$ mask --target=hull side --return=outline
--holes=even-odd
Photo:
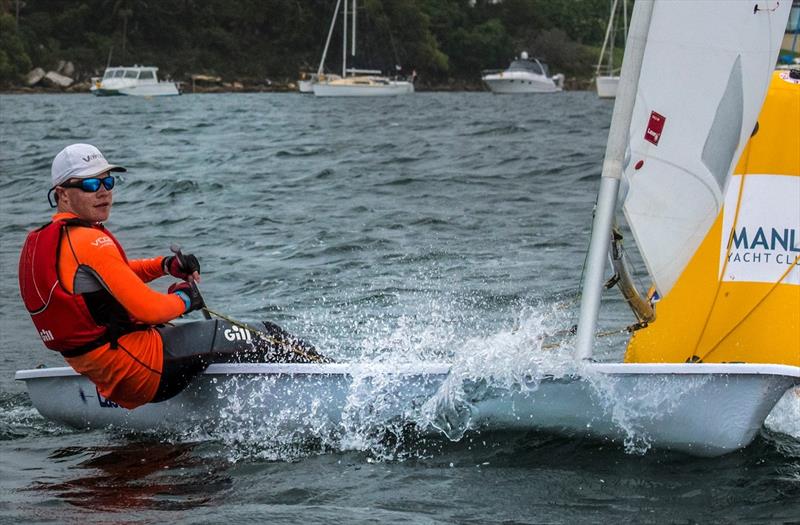
[[[383,96],[394,96],[414,93],[414,89],[413,84],[406,82],[400,82],[388,85],[373,86],[343,85],[333,85],[321,82],[313,84],[312,88],[315,95],[322,97],[360,97]]]
[[[615,98],[619,82],[619,76],[598,76],[596,79],[596,90],[599,98]]]
[[[355,396],[367,407],[379,401],[382,419],[408,419],[429,434],[437,434],[443,428],[439,421],[451,421],[455,413],[468,415],[460,429],[447,435],[456,439],[468,429],[533,430],[591,437],[643,447],[667,448],[702,456],[718,456],[749,445],[767,416],[786,390],[800,383],[800,368],[774,365],[590,365],[578,376],[556,377],[548,376],[506,388],[487,386],[485,381],[469,381],[474,386],[464,386],[454,408],[452,381],[445,365],[410,368],[399,371],[340,365],[213,365],[191,387],[171,400],[127,411],[102,398],[88,380],[67,369],[20,371],[16,378],[26,381],[32,402],[43,416],[77,428],[100,428],[110,426],[141,430],[173,430],[229,424],[238,417],[284,427],[288,431],[334,432],[349,417]],[[424,414],[420,407],[437,408]]]
[[[560,92],[561,88],[551,79],[543,76],[525,75],[514,75],[506,73],[504,74],[492,74],[484,76],[482,79],[488,86],[493,93],[502,94],[543,93],[551,93]]]

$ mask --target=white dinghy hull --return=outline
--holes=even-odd
[[[149,431],[156,430],[180,431],[190,428],[212,428],[243,416],[249,420],[307,433],[335,431],[342,423],[357,396],[362,406],[374,403],[385,420],[407,420],[429,435],[438,433],[452,421],[453,391],[457,391],[458,414],[467,414],[464,428],[455,430],[456,439],[466,428],[496,430],[537,430],[676,450],[702,456],[718,456],[749,445],[772,409],[788,389],[800,383],[800,367],[780,365],[725,364],[587,364],[580,376],[544,377],[505,387],[492,386],[492,381],[456,380],[457,374],[442,364],[392,366],[357,364],[214,364],[185,391],[171,400],[127,410],[99,396],[93,384],[67,367],[18,371],[15,379],[25,381],[33,403],[42,416],[76,428],[118,428]],[[434,413],[420,414],[434,406]]]

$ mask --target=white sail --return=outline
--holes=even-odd
[[[706,0],[693,2],[655,2],[630,128],[629,155],[623,176],[629,187],[623,210],[649,271],[661,296],[668,293],[710,228],[722,207],[724,190],[733,166],[753,129],[769,83],[788,18],[791,1]]]

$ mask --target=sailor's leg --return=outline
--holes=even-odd
[[[215,319],[158,328],[163,344],[163,359],[162,376],[154,402],[166,400],[183,390],[193,378],[205,370],[212,363],[314,362],[324,360],[316,351],[313,346],[294,337],[273,323],[264,323],[265,331],[257,331],[242,327],[220,319]]]
[[[268,322],[263,323],[264,329],[256,329],[252,327],[234,324],[224,320],[217,320],[217,335],[213,343],[212,358],[215,363],[227,362],[268,363],[304,363],[326,361],[316,351],[313,346],[293,336],[275,324]]]
[[[157,328],[162,340],[163,354],[162,374],[158,389],[151,402],[158,402],[166,400],[180,393],[196,376],[204,371],[211,362],[211,351],[216,333],[216,320],[189,323],[173,326],[165,326]]]
[[[313,345],[289,333],[277,325],[268,321],[263,321],[264,330],[261,336],[265,341],[270,351],[272,361],[277,362],[297,362],[301,363],[316,362],[333,362],[330,359],[320,354]]]

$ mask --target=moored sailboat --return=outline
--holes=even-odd
[[[325,77],[323,71],[328,49],[342,0],[337,0],[337,2],[316,79],[310,86],[316,96],[325,97],[384,96],[392,96],[414,93],[414,86],[412,82],[390,78],[383,75],[377,70],[366,70],[347,67],[348,43],[348,2],[352,1],[351,9],[352,19],[350,34],[352,40],[349,51],[353,58],[356,54],[356,0],[344,0],[343,17],[342,73],[340,78]]]
[[[596,90],[599,98],[615,98],[619,81],[619,70],[614,68],[614,43],[616,39],[618,24],[618,19],[617,8],[619,4],[619,0],[613,0],[608,23],[604,40],[598,60],[595,72],[595,78]],[[622,0],[622,6],[621,15],[623,19],[622,23],[622,27],[625,33],[625,39],[627,39],[627,29],[628,25],[627,18],[628,11],[627,6],[627,0]]]

